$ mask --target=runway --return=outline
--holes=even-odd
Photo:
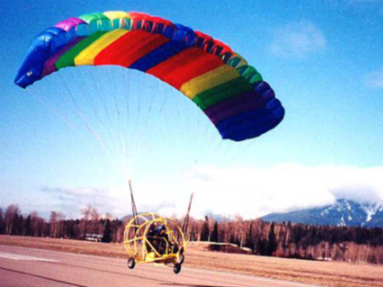
[[[174,274],[172,268],[164,266],[157,266],[140,264],[133,270],[128,269],[126,260],[122,259],[77,254],[28,248],[0,245],[0,287],[32,287],[36,286],[63,287],[73,286],[80,287],[117,287],[121,286],[128,287],[155,287],[159,286],[204,287],[306,287],[314,285],[302,284],[245,275],[192,268],[184,266],[180,274]]]

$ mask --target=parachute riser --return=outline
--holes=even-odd
[[[190,199],[187,212],[186,216],[185,216],[182,228],[182,232],[185,236],[187,238],[188,225],[189,221],[189,217],[192,203],[193,199],[194,193],[192,193]]]
[[[138,221],[138,216],[137,209],[134,198],[132,185],[131,180],[128,180],[129,187],[131,198],[132,211],[132,215],[134,219],[134,223],[136,225],[134,226],[139,226]],[[137,232],[137,227],[135,228],[136,234]]]

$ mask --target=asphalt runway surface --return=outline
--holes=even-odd
[[[0,287],[7,287],[40,287],[44,286],[55,287],[117,287],[121,286],[128,287],[169,286],[192,287],[288,287],[303,287],[314,286],[303,284],[232,273],[207,270],[188,267],[183,266],[181,273],[177,275],[173,273],[173,269],[166,266],[157,266],[146,264],[140,264],[133,270],[127,269],[127,261],[123,259],[86,255],[20,247],[0,245]]]

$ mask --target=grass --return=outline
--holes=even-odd
[[[185,266],[245,274],[277,279],[318,285],[340,287],[374,287],[383,286],[383,266],[375,265],[344,263],[346,262],[330,262],[312,261],[258,256],[242,254],[233,254],[209,251],[207,249],[208,244],[200,243],[191,243],[186,254]],[[12,236],[0,236],[0,244],[29,247],[75,253],[87,254],[112,257],[127,258],[123,244],[109,244],[63,239],[40,238]]]

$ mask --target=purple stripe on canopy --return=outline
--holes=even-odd
[[[247,112],[259,108],[267,100],[275,97],[273,90],[269,89],[270,90],[265,91],[262,95],[254,91],[248,92],[217,104],[209,108],[204,111],[213,123],[216,124],[223,120],[232,116]]]
[[[44,69],[42,74],[42,78],[43,77],[57,71],[55,64],[59,58],[74,46],[80,41],[86,37],[76,37],[72,42],[56,53],[49,59],[45,62]]]
[[[251,101],[246,101],[248,102],[241,103],[235,106],[231,106],[230,108],[220,111],[222,112],[217,113],[213,116],[209,117],[210,119],[215,125],[224,120],[233,116],[234,116],[247,112],[254,110],[258,108],[264,104],[264,102],[262,98],[257,98],[253,97]]]
[[[80,24],[87,24],[86,22],[76,17],[72,17],[72,18],[67,19],[56,24],[55,27],[60,28],[66,31],[67,32],[74,27]]]
[[[246,102],[258,97],[260,97],[254,91],[250,91],[238,96],[236,96],[225,101],[220,102],[210,107],[204,111],[209,117],[213,117],[214,115],[223,111],[230,108],[230,107],[235,106],[242,103],[242,102]]]

